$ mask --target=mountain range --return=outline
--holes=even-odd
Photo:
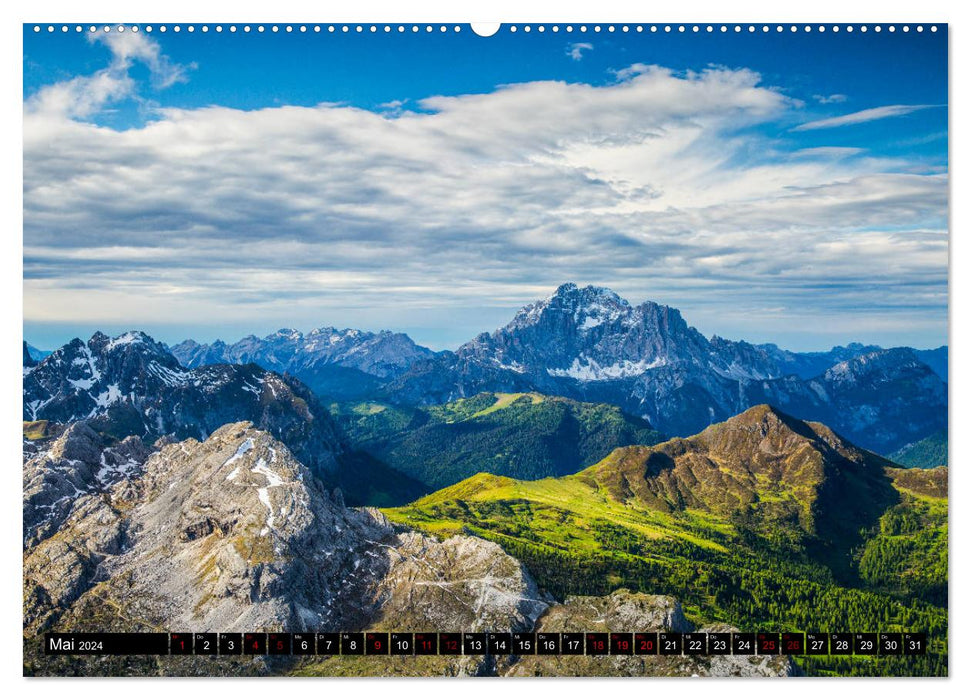
[[[84,420],[101,433],[120,439],[133,434],[149,441],[165,436],[181,439],[192,437],[202,440],[226,423],[248,419],[281,439],[312,468],[321,473],[334,471],[343,446],[328,413],[304,385],[254,365],[214,365],[187,371],[161,344],[142,332],[129,332],[114,338],[96,332],[86,343],[76,338],[33,367],[25,367],[23,381],[23,417],[26,422],[41,419],[64,424]]]
[[[947,469],[901,469],[821,423],[802,420],[775,407],[760,404],[689,436],[663,439],[649,422],[614,406],[543,394],[486,392],[442,404],[409,406],[373,400],[323,403],[300,380],[249,364],[184,368],[163,346],[139,332],[70,343],[24,371],[24,588],[25,673],[308,674],[610,674],[785,675],[795,669],[787,659],[693,659],[685,662],[448,658],[401,666],[401,660],[316,659],[305,662],[243,659],[223,667],[201,658],[145,664],[138,660],[47,659],[36,652],[36,635],[53,628],[134,631],[151,628],[222,629],[242,624],[269,630],[325,626],[388,630],[399,624],[428,629],[554,629],[568,618],[584,625],[663,621],[659,629],[726,629],[722,621],[750,629],[864,629],[876,618],[941,639],[947,624]],[[860,381],[884,360],[900,369],[911,350],[868,352],[827,371],[835,398],[893,403],[898,396],[881,383]],[[946,674],[946,645],[923,658],[879,660],[880,673]],[[416,494],[387,500],[406,502],[442,484],[444,488],[397,508],[347,508],[345,485],[362,485],[358,504],[384,502],[374,494],[413,483]],[[810,668],[833,671],[832,662],[809,659]]]
[[[305,334],[287,328],[260,339],[252,335],[230,345],[219,341],[208,345],[186,340],[171,348],[168,364],[159,363],[172,372],[206,372],[205,368],[253,363],[268,371],[295,377],[326,401],[376,400],[404,407],[442,405],[482,393],[535,393],[615,406],[646,421],[662,434],[688,436],[759,403],[768,403],[802,419],[822,421],[861,446],[887,455],[945,429],[947,422],[947,348],[920,350],[851,344],[824,352],[796,353],[771,345],[706,337],[686,322],[677,309],[647,301],[635,307],[605,287],[579,287],[572,283],[560,286],[549,298],[524,306],[505,327],[478,336],[454,351],[434,352],[418,345],[404,334],[321,328]],[[48,412],[48,393],[32,391],[25,395],[25,420]],[[113,397],[104,390],[85,402],[88,411]],[[36,361],[25,347],[25,364]]]
[[[200,344],[188,339],[169,349],[184,367],[193,368],[213,364],[239,364],[254,363],[268,370],[294,375],[318,394],[343,399],[359,398],[375,392],[382,382],[399,376],[417,360],[433,357],[435,352],[416,344],[405,334],[386,331],[375,333],[351,329],[340,330],[330,327],[315,329],[306,334],[292,329],[282,329],[263,338],[248,336],[231,345],[218,340],[211,344]]]
[[[23,368],[23,416],[26,438],[31,431],[56,430],[80,421],[114,441],[135,435],[149,444],[157,440],[205,439],[224,424],[247,420],[279,439],[328,486],[340,488],[353,505],[400,503],[427,492],[427,487],[353,448],[314,393],[293,376],[271,372],[252,363],[209,365],[190,370],[182,367],[165,346],[143,333],[134,331],[112,338],[97,332],[86,342],[76,338],[40,362]]]
[[[827,354],[812,353],[805,355],[783,351],[772,345],[757,345],[715,337],[710,340],[685,322],[678,310],[648,301],[635,307],[608,289],[564,284],[546,299],[524,307],[509,324],[491,333],[484,333],[454,351],[415,362],[407,372],[386,384],[387,395],[395,402],[410,404],[442,403],[483,391],[536,392],[616,405],[629,414],[641,416],[666,435],[690,435],[759,403],[769,403],[801,418],[824,422],[862,446],[885,454],[943,428],[947,420],[947,383],[910,348],[875,349],[871,346],[837,347]],[[831,361],[826,371],[806,377]],[[928,356],[939,360],[939,349]]]

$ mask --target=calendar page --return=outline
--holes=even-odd
[[[23,670],[27,676],[743,676],[948,676],[948,24],[376,24],[176,23],[23,25]]]

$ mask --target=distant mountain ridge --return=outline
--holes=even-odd
[[[204,345],[188,339],[170,349],[183,367],[200,368],[226,363],[239,365],[252,362],[266,370],[293,375],[319,396],[335,401],[380,400],[400,405],[440,405],[484,392],[517,393],[535,392],[593,403],[608,403],[641,418],[666,435],[690,435],[759,403],[771,403],[800,418],[822,421],[862,446],[886,455],[947,427],[947,347],[919,350],[852,343],[823,352],[795,353],[773,345],[706,337],[687,323],[677,309],[649,301],[634,306],[609,289],[567,283],[547,298],[524,306],[507,325],[491,333],[483,333],[454,351],[432,352],[401,333],[320,328],[305,334],[288,328],[262,338],[250,336],[230,345],[220,341]],[[25,367],[33,358],[25,351]]]
[[[282,329],[263,338],[250,335],[233,344],[217,341],[211,344],[201,344],[188,339],[169,349],[184,367],[192,368],[221,363],[243,364],[251,362],[269,370],[296,376],[318,394],[348,399],[363,396],[386,380],[399,376],[417,360],[433,357],[435,352],[416,344],[406,334],[383,331],[377,333],[352,329],[339,330],[332,327],[322,327],[305,334],[293,329]]]
[[[521,308],[509,324],[491,333],[483,333],[457,350],[416,362],[406,373],[386,385],[387,396],[403,404],[439,404],[485,391],[520,392],[535,391],[587,401],[609,403],[649,421],[656,428],[667,435],[689,435],[760,403],[771,403],[802,418],[825,422],[865,447],[886,453],[946,426],[946,383],[910,349],[854,345],[835,348],[828,353],[792,353],[771,345],[757,345],[715,337],[710,340],[687,324],[677,309],[648,301],[635,307],[610,290],[598,287],[579,288],[573,283],[561,285],[549,298]]]

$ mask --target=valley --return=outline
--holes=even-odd
[[[946,348],[922,351],[851,344],[815,354],[702,336],[674,309],[647,302],[635,308],[608,289],[567,285],[520,311],[508,325],[451,351],[431,352],[402,334],[321,328],[306,334],[289,330],[232,344],[186,341],[171,349],[139,331],[74,341],[46,355],[24,343],[24,640],[53,628],[219,630],[242,625],[264,629],[558,629],[600,609],[604,620],[665,628],[809,631],[926,631],[932,641],[926,657],[781,657],[778,664],[704,659],[678,661],[478,658],[420,660],[331,658],[233,663],[229,674],[377,675],[947,675],[948,507]],[[121,672],[98,661],[48,660],[27,651],[25,672]],[[205,660],[134,663],[127,673],[189,675],[224,672]]]

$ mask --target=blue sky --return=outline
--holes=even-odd
[[[814,350],[850,340],[935,347],[947,341],[947,32],[775,32],[769,33],[502,32],[490,38],[455,32],[187,33],[98,34],[24,31],[25,171],[24,323],[27,340],[46,348],[99,328],[111,332],[138,326],[166,341],[234,339],[246,333],[330,325],[404,330],[431,347],[450,347],[507,321],[517,308],[567,281],[607,285],[636,303],[648,298],[680,308],[703,333]]]

